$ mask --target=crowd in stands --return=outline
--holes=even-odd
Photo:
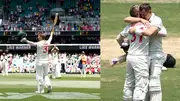
[[[33,53],[24,54],[23,56],[16,54],[5,54],[3,53],[0,58],[1,59],[0,63],[1,71],[2,69],[2,61],[6,61],[6,65],[8,66],[8,72],[15,73],[33,73],[35,72],[36,64],[35,66],[36,58],[36,53],[31,54]],[[79,61],[80,54],[75,54],[59,53],[59,67],[62,68],[61,64],[64,63],[65,67],[65,73],[78,73],[80,72],[80,68],[78,68],[79,63],[80,59]],[[94,54],[88,54],[87,57],[87,63],[86,72],[89,73],[100,73],[100,55]],[[52,72],[53,67],[53,61],[52,54],[49,54],[49,73]],[[62,69],[61,70],[62,72]]]
[[[3,30],[9,30],[16,31],[21,29],[26,30],[46,30],[48,31],[52,29],[52,23],[53,25],[51,18],[49,17],[50,13],[50,10],[55,7],[53,3],[41,4],[41,2],[35,1],[37,2],[33,5],[27,4],[30,3],[35,0],[24,0],[18,4],[17,3],[16,7],[12,6],[12,2],[11,0],[7,0],[9,1],[5,6],[8,13],[8,20],[6,21],[4,20],[5,23],[3,23]],[[98,0],[68,0],[71,1],[75,1],[73,7],[63,6],[68,4],[66,2],[66,0],[61,0],[62,8],[64,8],[66,13],[65,12],[65,16],[62,16],[66,19],[61,19],[61,17],[60,16],[60,21],[58,26],[56,26],[55,30],[68,31],[89,30],[93,31],[98,30],[100,30],[100,6],[94,6]],[[49,0],[44,0],[44,2],[48,1]],[[69,17],[74,19],[68,19]]]
[[[83,44],[81,43],[86,44],[100,44],[100,37],[96,37],[92,36],[94,37],[80,37],[82,38],[78,37],[56,37],[58,38],[55,37],[53,41],[54,43],[63,44]]]
[[[69,9],[68,10],[69,15],[74,16],[76,16],[82,18],[86,18],[93,17],[93,18],[97,17],[97,18],[101,15],[98,14],[94,14],[100,11],[100,8],[98,7],[93,7],[93,3],[99,0],[78,0],[75,5],[76,6],[72,7]]]

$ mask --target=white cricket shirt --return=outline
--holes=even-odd
[[[139,22],[135,24],[130,24],[124,28],[124,29],[120,34],[125,37],[129,37],[128,38],[130,45],[128,51],[128,55],[141,56],[145,56],[149,55],[149,37],[145,36],[140,35],[142,36],[135,34],[137,33],[131,34],[129,32],[129,28],[132,26],[136,27],[141,30],[144,30],[146,28],[144,24],[143,26],[143,24]]]
[[[157,35],[152,35],[150,38],[150,44],[149,42],[150,46],[150,52],[162,52],[163,51],[162,48],[162,37]],[[153,13],[152,14],[152,15],[149,20],[150,21],[150,25],[153,26],[154,26],[158,27],[159,31],[164,28],[163,27],[163,26],[161,18],[157,16]]]

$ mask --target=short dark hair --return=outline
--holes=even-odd
[[[140,5],[139,9],[140,11],[144,10],[147,11],[151,10],[151,7],[149,3],[144,3]]]
[[[132,5],[129,12],[130,16],[135,17],[139,16],[138,15],[139,7],[139,5]]]

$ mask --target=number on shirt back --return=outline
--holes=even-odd
[[[43,53],[47,53],[48,51],[48,45],[46,44],[45,46],[44,44]]]
[[[136,33],[134,33],[132,34],[133,38],[131,41],[132,42],[134,42],[136,39]],[[139,43],[142,43],[142,40],[143,36],[141,36],[143,35],[139,36]],[[143,30],[145,28],[142,27],[139,29]]]
[[[132,35],[133,37],[131,41],[132,42],[134,42],[136,39],[136,34],[134,32]],[[142,43],[142,40],[143,36],[141,36],[143,35],[139,36],[139,43]]]
[[[133,38],[131,41],[132,42],[134,42],[136,39],[136,34],[134,33],[132,34]]]

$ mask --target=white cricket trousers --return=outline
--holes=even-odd
[[[149,91],[161,91],[161,86],[160,77],[163,64],[165,61],[165,54],[162,52],[150,52],[150,56],[151,60],[150,65],[150,78]]]
[[[166,60],[165,55],[164,53],[160,51],[161,52],[150,52],[150,60],[151,58],[150,67],[150,71],[149,75],[150,73],[149,84],[149,92],[146,99],[149,101],[162,101],[162,93],[161,82],[160,77],[163,65],[163,64],[165,61]]]
[[[6,75],[8,76],[8,63],[4,62],[2,64],[3,69],[2,72],[3,76]]]
[[[81,77],[86,77],[86,64],[82,64],[81,75]]]
[[[126,62],[127,66],[126,71],[126,75],[124,87],[123,93],[124,91],[124,96],[123,94],[124,101],[143,101],[145,98],[146,94],[148,90],[148,86],[149,82],[148,77],[149,79],[149,57],[147,56],[137,56],[127,55],[127,59]]]
[[[51,85],[50,78],[49,80],[48,73],[48,63],[36,63],[36,78],[37,82],[38,90],[39,91],[45,87],[47,88],[47,87]]]
[[[61,77],[61,75],[60,70],[61,72],[61,67],[60,63],[57,62],[53,64],[52,74],[52,78],[57,78]]]

